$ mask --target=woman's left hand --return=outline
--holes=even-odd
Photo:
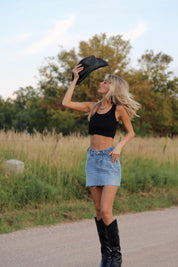
[[[121,152],[121,148],[118,147],[118,148],[115,147],[109,154],[109,156],[113,156],[112,157],[111,161],[114,162],[116,162],[117,158],[119,157]]]

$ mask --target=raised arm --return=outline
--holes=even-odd
[[[72,97],[77,81],[79,77],[79,72],[83,70],[83,66],[80,64],[73,69],[74,77],[74,79],[71,84],[69,88],[66,93],[62,102],[62,105],[68,108],[76,110],[85,112],[89,112],[94,104],[93,102],[75,102],[71,101]]]

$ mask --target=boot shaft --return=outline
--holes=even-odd
[[[111,262],[110,267],[120,267],[122,262],[122,257],[120,243],[119,231],[118,227],[117,220],[114,220],[112,223],[107,226],[106,225],[106,229],[108,236],[108,238],[111,250],[112,250],[112,258]]]
[[[107,233],[105,225],[102,219],[102,218],[98,221],[96,217],[95,216],[95,220],[98,234],[101,245],[101,252],[103,253],[107,252],[109,254],[111,251],[110,247]]]
[[[120,242],[119,231],[118,226],[116,218],[112,223],[107,226],[106,225],[106,229],[108,237],[111,247],[119,246],[120,248]]]
[[[99,238],[101,245],[101,251],[102,257],[100,267],[110,267],[111,259],[111,251],[112,253],[109,243],[106,228],[104,223],[102,219],[99,220],[99,222],[95,216],[95,220],[97,228]]]

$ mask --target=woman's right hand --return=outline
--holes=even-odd
[[[78,64],[80,65],[75,66],[73,70],[74,76],[74,80],[78,80],[79,76],[79,72],[80,72],[85,68],[81,65],[83,64]]]

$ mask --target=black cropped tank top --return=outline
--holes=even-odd
[[[101,114],[100,114],[96,112],[90,119],[89,123],[88,134],[92,135],[95,134],[110,137],[114,138],[116,130],[118,123],[115,117],[115,114],[116,106],[114,103],[112,107],[107,113]]]

